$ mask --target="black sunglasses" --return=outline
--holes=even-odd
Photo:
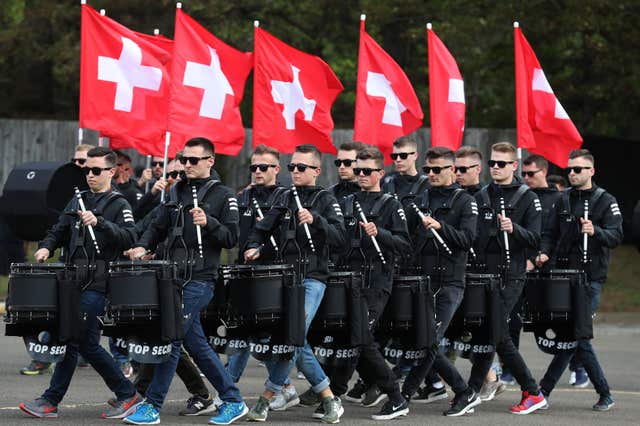
[[[176,179],[180,174],[182,172],[176,171],[172,171],[167,173],[167,176],[173,178],[171,179]]]
[[[522,173],[523,177],[526,176],[530,178],[534,177],[535,174],[541,171],[541,169],[533,171],[523,171]]]
[[[394,161],[398,159],[399,158],[403,160],[406,160],[410,154],[411,155],[412,155],[416,153],[414,152],[404,152],[400,153],[394,153],[390,154],[390,156]]]
[[[356,160],[348,159],[338,159],[334,160],[334,165],[337,167],[339,167],[344,164],[345,167],[351,167]]]
[[[84,165],[87,160],[86,159],[78,158],[72,158],[70,161],[74,163],[77,163],[81,165]]]
[[[572,170],[575,174],[579,174],[583,171],[581,170],[588,170],[592,168],[592,167],[587,166],[585,167],[578,166],[574,166],[576,167],[570,167],[566,168],[566,173],[569,174]]]
[[[474,168],[479,166],[478,164],[474,164],[476,165],[455,167],[454,170],[456,173],[459,172],[462,174],[466,174],[469,169]]]
[[[183,165],[186,165],[188,161],[191,165],[197,165],[200,160],[205,160],[211,158],[211,156],[199,157],[187,157],[183,156],[179,158],[179,162]]]
[[[101,167],[86,167],[88,168],[83,168],[83,170],[84,174],[88,176],[90,172],[95,176],[97,176],[101,175],[102,171],[107,171],[112,169],[114,167],[99,168]]]
[[[440,174],[442,170],[444,170],[453,167],[452,165],[447,165],[449,166],[442,166],[444,167],[436,166],[432,167],[428,166],[423,166],[422,169],[424,173],[428,175],[431,171],[435,174]]]
[[[515,162],[516,161],[503,161],[489,160],[488,163],[489,167],[492,168],[498,165],[499,168],[505,168],[507,164],[511,164]]]
[[[255,173],[258,169],[262,172],[266,172],[269,168],[273,167],[274,168],[278,166],[271,164],[253,164],[249,166],[251,173]]]
[[[156,167],[156,166],[160,167],[164,167],[164,161],[154,161],[156,162],[152,162],[151,165],[152,167]]]
[[[307,168],[316,169],[318,169],[318,166],[309,165],[302,163],[290,163],[286,166],[290,172],[295,172],[293,171],[297,168],[298,172],[305,172]]]
[[[369,176],[375,171],[380,171],[383,169],[379,168],[354,168],[353,170],[355,175],[359,175],[358,176],[362,173],[365,176]]]

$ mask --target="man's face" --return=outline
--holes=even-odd
[[[400,148],[393,146],[392,150],[392,154],[400,154],[393,160],[394,164],[394,170],[400,174],[404,174],[415,171],[415,163],[417,159],[417,149],[411,145]],[[401,157],[406,157],[405,160]]]
[[[179,177],[176,176],[175,178],[170,174],[175,171],[177,161],[173,160],[170,160],[167,166],[167,182],[170,186],[171,185],[178,181]]]
[[[272,186],[276,184],[277,175],[280,171],[279,161],[274,155],[266,153],[268,154],[254,154],[251,158],[251,166],[253,167],[251,172],[252,176],[252,182],[256,185]],[[261,170],[266,167],[266,171]]]
[[[194,158],[198,159],[195,165],[188,161],[184,164],[186,175],[189,179],[193,179],[206,178],[210,176],[210,170],[214,163],[214,158],[208,154],[206,154],[203,147],[199,146],[195,146],[193,147],[185,147],[181,159],[187,159]],[[208,157],[210,158],[203,158]]]
[[[115,173],[115,167],[113,167],[108,170],[101,170],[99,174],[95,174],[91,171],[86,177],[89,188],[94,192],[102,192],[106,190],[110,187],[112,179]],[[88,169],[94,168],[98,168],[102,169],[107,168],[106,157],[89,157],[86,163]]]
[[[115,175],[114,177],[117,179],[118,183],[123,183],[128,181],[132,173],[132,166],[130,161],[123,157],[119,157],[117,161],[117,165]]]
[[[548,170],[540,168],[534,163],[528,165],[524,163],[522,167],[522,172],[524,180],[527,186],[531,188],[545,188],[549,186],[546,181],[547,171]]]
[[[76,151],[74,154],[74,159],[73,163],[78,166],[81,167],[86,167],[86,165],[87,155],[88,151]]]
[[[455,173],[457,183],[464,187],[476,185],[480,184],[480,176],[482,168],[480,160],[472,156],[456,158],[455,163],[456,170]]]
[[[338,150],[338,152],[336,160],[341,162],[338,168],[339,179],[343,181],[355,181],[357,178],[352,171],[356,161],[357,151]],[[350,165],[345,164],[349,163]]]
[[[587,159],[583,157],[577,157],[568,161],[568,170],[569,168],[568,178],[570,185],[575,188],[581,188],[586,186],[590,186],[592,177],[596,173],[592,163]],[[572,168],[579,167],[583,168],[580,173],[576,173]]]
[[[490,168],[492,179],[499,184],[509,184],[513,178],[513,176],[518,167],[518,164],[510,153],[506,153],[493,151],[491,153],[491,161],[498,162],[494,166]],[[500,167],[500,165],[504,165],[506,167]]]
[[[162,177],[163,168],[164,166],[164,161],[163,157],[161,157],[153,156],[152,161],[152,172],[155,178],[158,179]]]
[[[377,165],[375,160],[371,159],[361,160],[363,159],[357,159],[355,168],[360,169],[357,178],[358,184],[363,191],[380,191],[380,181],[384,175],[384,170]],[[368,174],[370,168],[371,172],[369,175],[365,174],[365,170]]]
[[[451,185],[455,179],[453,168],[455,164],[451,161],[443,158],[438,158],[434,159],[430,159],[425,162],[425,166],[431,170],[425,170],[425,173],[428,177],[430,184],[435,187]]]
[[[312,153],[305,153],[295,152],[292,157],[291,163],[309,165],[317,168],[306,167],[305,171],[301,171],[296,167],[291,173],[293,182],[295,186],[312,186],[316,184],[317,177],[319,176],[321,171],[319,162],[314,157]]]

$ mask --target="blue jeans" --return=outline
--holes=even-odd
[[[147,401],[157,408],[161,408],[175,373],[180,353],[182,343],[200,370],[218,392],[221,399],[226,402],[241,402],[242,398],[238,389],[225,369],[223,364],[218,356],[209,345],[204,334],[200,320],[200,313],[209,303],[213,296],[213,286],[212,282],[192,281],[183,288],[183,323],[184,337],[183,341],[174,341],[170,358],[165,362],[156,366],[152,380],[147,389],[146,395]]]
[[[118,365],[122,365],[128,362],[129,362],[129,360],[128,356],[121,353],[117,348],[115,344],[115,340],[112,336],[109,339],[109,348],[112,355],[115,361]]]
[[[101,376],[108,387],[120,400],[132,397],[136,392],[132,383],[125,378],[111,356],[100,344],[100,331],[97,317],[104,312],[105,304],[105,294],[90,290],[82,292],[81,301],[81,313],[85,313],[87,317],[85,335],[79,344],[68,344],[63,361],[57,363],[48,389],[41,396],[54,405],[59,405],[67,391],[76,368],[79,352]]]
[[[310,345],[305,340],[305,346],[301,348],[296,348],[294,355],[291,360],[283,360],[267,363],[269,373],[269,377],[265,383],[266,390],[276,393],[282,392],[282,388],[286,381],[293,366],[297,364],[298,368],[305,376],[311,385],[314,392],[319,393],[329,387],[330,382],[314,355]],[[321,303],[326,286],[324,283],[314,279],[306,278],[303,283],[305,290],[305,336],[308,331],[311,323]]]
[[[564,351],[554,355],[552,362],[550,364],[544,377],[540,383],[543,390],[548,393],[552,391],[573,357],[574,359],[584,367],[597,393],[601,395],[610,395],[610,390],[608,384],[590,341],[591,340],[578,340],[576,351]],[[603,282],[590,282],[591,294],[591,302],[592,312],[595,313],[599,306]]]

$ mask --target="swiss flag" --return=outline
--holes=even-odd
[[[456,151],[461,146],[464,131],[465,117],[465,101],[463,80],[455,60],[442,42],[431,28],[431,23],[427,27],[430,106],[431,128],[431,146],[444,146]]]
[[[171,89],[168,125],[168,130],[179,134],[208,137],[215,145],[216,153],[235,155],[241,150],[244,143],[244,129],[239,106],[242,101],[246,80],[253,66],[252,54],[239,51],[224,43],[209,32],[179,8],[176,11],[173,58],[171,69]]]
[[[385,155],[385,162],[388,163],[393,141],[418,129],[422,124],[423,114],[419,101],[411,84],[406,75],[400,67],[365,31],[365,19],[364,14],[361,18],[355,116],[353,139],[368,144],[377,146]]]
[[[131,140],[143,141],[151,145],[161,140],[165,130],[168,108],[169,75],[166,67],[172,53],[107,17],[102,16],[88,5],[82,5],[80,92],[80,104],[79,123],[80,127],[98,130],[104,134],[117,138],[125,136]],[[144,148],[140,151],[152,151]]]
[[[276,148],[281,152],[290,153],[300,144],[314,144],[322,153],[337,153],[331,141],[330,133],[334,126],[331,114],[331,108],[334,101],[343,88],[341,83],[328,65],[319,57],[302,52],[284,43],[256,26],[254,35],[255,53],[253,123],[253,146],[263,144]]]
[[[529,152],[541,155],[550,161],[561,167],[566,167],[568,162],[568,156],[571,151],[580,147],[583,139],[555,95],[542,69],[534,52],[516,22],[514,28],[516,91],[516,107],[518,147],[527,148]]]

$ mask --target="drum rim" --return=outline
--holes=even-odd
[[[269,269],[286,270],[293,269],[296,267],[292,264],[232,264],[218,266],[219,272],[233,270],[235,269],[240,270],[271,270]]]

